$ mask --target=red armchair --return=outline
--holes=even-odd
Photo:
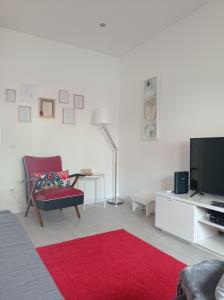
[[[80,190],[75,188],[75,185],[82,174],[77,174],[69,175],[69,178],[75,178],[72,184],[68,186],[64,186],[59,188],[54,187],[46,190],[41,190],[36,192],[36,187],[38,180],[42,180],[39,178],[34,176],[35,173],[41,173],[62,172],[62,164],[60,156],[46,157],[42,157],[24,156],[23,160],[25,172],[26,192],[27,207],[25,217],[27,217],[30,207],[33,206],[39,220],[41,227],[44,227],[43,221],[40,210],[48,211],[49,210],[59,209],[74,206],[77,214],[80,219],[80,215],[78,205],[83,204],[84,198],[84,193]]]

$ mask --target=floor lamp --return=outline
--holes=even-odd
[[[117,162],[118,150],[116,145],[108,130],[106,126],[111,123],[110,113],[109,113],[108,109],[104,108],[100,108],[95,111],[94,120],[94,124],[98,126],[102,131],[108,142],[112,148],[114,156],[114,194],[112,198],[112,199],[107,201],[108,203],[116,206],[123,203],[123,201],[118,198],[117,195]]]

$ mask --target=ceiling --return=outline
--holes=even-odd
[[[0,0],[0,26],[27,33],[75,46],[84,48],[115,56],[121,56],[148,40],[160,32],[208,2],[210,0]],[[102,22],[106,23],[106,28],[98,25]]]

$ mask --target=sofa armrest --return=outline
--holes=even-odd
[[[186,296],[186,299],[194,299],[209,300],[214,298],[215,292],[216,287],[221,277],[224,272],[224,261],[214,260],[209,261],[204,261],[198,264],[191,266],[189,266],[182,270],[179,277],[179,283],[181,287],[180,291],[178,296],[182,294]]]
[[[172,300],[187,300],[186,296],[185,295],[181,295],[176,297]]]

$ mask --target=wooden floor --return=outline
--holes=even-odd
[[[152,245],[169,254],[179,260],[187,264],[193,264],[208,259],[224,259],[222,258],[195,246],[193,246],[165,233],[154,227],[154,216],[146,217],[143,210],[137,210],[134,214],[131,210],[131,207],[129,203],[125,203],[118,207],[107,205],[105,209],[101,207],[88,206],[84,212],[80,207],[81,219],[78,219],[76,212],[71,207],[61,210],[47,212],[43,212],[44,228],[40,227],[32,209],[26,219],[22,214],[17,214],[18,220],[24,228],[35,246],[46,245],[76,238],[118,229],[124,229],[144,240]]]

